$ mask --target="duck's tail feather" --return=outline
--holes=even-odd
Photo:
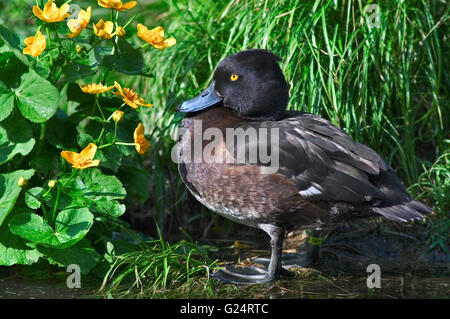
[[[420,220],[424,218],[426,214],[432,213],[432,209],[426,205],[420,202],[415,200],[409,196],[406,190],[392,171],[388,171],[382,173],[374,182],[377,184],[378,188],[385,196],[385,200],[375,207],[372,207],[372,211],[394,221],[403,222],[414,220]]]
[[[432,211],[429,207],[415,200],[412,199],[408,202],[387,207],[376,207],[372,208],[373,212],[377,213],[389,219],[400,222],[407,222],[413,220],[422,220],[426,215]]]

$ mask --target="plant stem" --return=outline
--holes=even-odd
[[[72,178],[76,175],[77,171],[76,169],[72,169],[72,173],[70,177],[66,180],[62,186],[64,187]]]
[[[95,95],[95,103],[97,106],[101,114],[103,120],[106,121],[110,121],[108,120],[110,119],[106,120],[100,105],[98,101],[97,95]],[[96,141],[96,144],[99,144],[104,133],[107,123],[104,123],[101,131],[99,136]]]
[[[129,24],[135,19],[137,15],[136,14],[123,26],[124,30],[127,26],[128,27]]]
[[[57,193],[54,206],[53,209],[52,215],[52,219],[51,221],[53,229],[55,229],[55,225],[56,213],[58,207],[60,195],[60,189],[57,185]]]
[[[109,122],[113,116],[114,114],[114,112],[112,113],[111,114],[106,121]],[[125,103],[124,103],[116,110],[120,110],[124,105],[125,107]]]
[[[57,211],[60,197],[61,189],[58,185],[56,185],[57,189],[57,193],[53,210],[51,218],[51,224],[53,228],[54,230],[55,228],[56,213]],[[76,169],[72,169],[72,173],[70,177],[66,180],[62,186],[63,187],[74,177],[77,172],[77,170]]]
[[[104,70],[103,78],[101,82],[104,83],[105,83],[109,73],[109,70],[107,69]]]
[[[96,144],[99,144],[102,137],[104,133],[106,124],[104,124],[99,136],[96,141]],[[99,149],[103,148],[101,146],[100,145]]]
[[[48,193],[50,189],[43,195],[39,197],[33,194],[28,190],[26,190],[26,193],[31,196],[38,200],[41,204],[41,207],[43,211],[43,214],[47,222],[50,222],[50,217],[46,208],[45,209],[44,198]]]
[[[98,149],[101,149],[112,146],[116,144],[119,144],[119,142],[116,142],[117,136],[117,128],[118,124],[119,123],[115,122],[114,132],[113,141],[110,143],[105,144],[98,147]],[[100,141],[100,139],[103,134],[105,128],[104,126],[99,137],[96,142],[98,144]]]
[[[51,42],[51,40],[48,24],[45,24],[45,31],[47,38],[46,36],[46,40],[48,43],[48,47],[50,48],[52,40]],[[51,54],[49,54],[50,62],[50,68],[52,71],[53,67],[53,58]],[[52,73],[54,73],[53,71]]]
[[[48,211],[45,207],[45,205],[42,201],[41,206],[46,222],[47,220],[47,224],[48,223],[52,222],[50,220],[51,216],[49,215]]]
[[[39,157],[42,151],[45,139],[46,127],[46,123],[48,122],[45,122],[41,124],[39,139],[38,146],[37,150],[36,157]]]
[[[59,53],[63,56],[66,61],[67,59],[67,58],[65,54],[63,53],[62,48],[62,44],[60,38],[59,39],[56,23],[53,23],[53,26],[55,34],[56,39],[58,43],[58,47]]]
[[[117,142],[116,141],[117,135],[117,128],[118,124],[119,123],[115,122],[114,132],[113,143]]]
[[[131,146],[135,146],[135,143],[131,143],[121,142],[117,142],[114,144],[120,145]]]
[[[97,106],[102,117],[102,119],[106,121],[106,119],[104,115],[101,107],[98,101],[98,98],[96,94],[95,96],[95,102]]]

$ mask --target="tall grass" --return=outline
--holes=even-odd
[[[290,88],[290,109],[307,111],[328,119],[351,135],[354,139],[371,147],[381,154],[394,168],[407,186],[417,182],[421,173],[432,168],[433,163],[449,149],[448,138],[450,113],[449,101],[450,81],[448,72],[449,44],[449,4],[437,1],[412,0],[404,1],[310,1],[290,0],[268,1],[170,1],[158,8],[164,13],[161,20],[150,18],[145,23],[153,25],[162,24],[168,33],[176,36],[177,44],[174,48],[155,53],[145,62],[153,68],[154,77],[137,79],[137,84],[147,91],[156,107],[141,114],[151,133],[153,141],[151,161],[153,212],[163,229],[174,223],[187,223],[189,218],[202,217],[201,213],[189,209],[185,190],[177,176],[176,168],[169,158],[176,129],[181,117],[174,112],[177,104],[206,88],[217,63],[228,55],[248,48],[262,48],[271,50],[284,59],[282,67]],[[369,24],[371,12],[364,13],[365,6],[369,3],[378,4],[380,11],[379,27]],[[421,199],[439,210],[448,207],[449,199],[439,200],[430,191]],[[439,181],[426,181],[437,187]]]

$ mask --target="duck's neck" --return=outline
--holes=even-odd
[[[185,117],[191,120],[198,120],[202,121],[202,126],[204,130],[210,127],[216,127],[222,129],[222,128],[231,127],[246,120],[241,117],[239,117],[236,113],[229,109],[222,107],[213,107],[194,113],[190,113]]]

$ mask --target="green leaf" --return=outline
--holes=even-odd
[[[96,69],[94,69],[86,65],[78,63],[71,63],[63,66],[62,71],[64,77],[64,81],[67,82],[74,82],[80,79],[82,79],[88,76],[96,73]]]
[[[64,149],[77,148],[76,135],[76,127],[68,119],[67,114],[63,111],[59,109],[56,113],[47,123],[46,139],[50,144],[59,149]]]
[[[149,187],[149,174],[147,170],[141,169],[137,167],[127,165],[120,168],[118,176],[123,183],[127,191],[127,199],[131,199],[144,203],[148,199],[149,195],[148,189]]]
[[[93,56],[94,56],[97,63],[98,64],[100,64],[102,60],[103,57],[110,54],[111,52],[111,48],[99,46],[96,46],[92,52],[93,52]],[[90,58],[91,56],[91,60],[93,63],[92,55],[91,53]]]
[[[48,153],[44,153],[37,157],[34,157],[30,162],[30,167],[31,167],[43,174],[48,174],[54,171],[58,171],[60,169],[61,163],[62,158],[58,152],[46,152]]]
[[[0,39],[0,63],[4,63],[7,60],[13,56],[14,56],[14,54],[4,42]]]
[[[62,248],[68,247],[73,245],[84,237],[88,232],[92,226],[94,217],[92,213],[87,208],[83,207],[81,208],[77,208],[67,209],[60,212],[57,217],[55,223],[55,234],[59,234],[61,238],[66,238],[69,240],[65,241],[59,240],[63,243],[57,247]]]
[[[125,205],[118,202],[114,200],[109,200],[102,198],[102,199],[91,202],[92,207],[90,207],[94,212],[98,212],[104,214],[115,217],[118,217],[124,214],[126,209]]]
[[[79,146],[84,149],[84,148],[88,146],[89,143],[94,143],[94,139],[91,135],[84,133],[79,133],[77,136],[77,141]]]
[[[17,183],[20,177],[25,177],[23,178],[28,179],[32,177],[34,173],[33,169],[28,170],[18,170],[10,173],[0,174],[0,227],[3,222],[12,209],[20,193],[21,189]]]
[[[111,169],[116,174],[122,162],[122,158],[120,153],[116,145],[115,145],[108,147],[101,150],[97,152],[98,154],[98,158],[100,161],[100,165],[107,168]]]
[[[126,74],[134,75],[141,74],[144,66],[144,60],[141,51],[133,48],[125,39],[119,38],[118,45],[118,50],[119,52],[113,55],[104,55],[102,59],[102,63],[106,68],[120,72]]]
[[[100,169],[87,169],[80,172],[79,175],[69,181],[65,186],[65,193],[72,198],[72,202],[69,207],[78,206],[88,206],[90,210],[116,217],[122,215],[125,211],[125,205],[119,203],[116,200],[124,199],[126,195],[126,191],[117,177],[103,174]],[[66,183],[68,177],[62,176],[59,180],[61,184]]]
[[[81,170],[76,178],[72,178],[65,186],[70,192],[74,192],[78,195],[82,194],[83,197],[97,200],[104,198],[108,200],[123,199],[126,195],[126,191],[117,177],[110,175],[106,175],[96,168]],[[67,175],[60,178],[61,185],[63,184],[68,180],[68,175]]]
[[[14,55],[9,52],[6,53],[0,53],[0,56],[2,61],[0,64],[0,86],[2,89],[2,95],[9,94],[15,95],[15,90],[20,84],[21,80],[21,76],[30,69],[23,63]]]
[[[58,89],[45,79],[40,76],[30,68],[29,71],[21,76],[21,84],[15,91],[17,98],[18,106],[24,117],[25,117],[31,121],[41,123],[46,121],[52,117],[58,109],[60,96]]]
[[[14,107],[14,94],[10,91],[4,87],[0,86],[0,106],[1,104],[0,111],[0,121],[1,121],[9,116]]]
[[[53,230],[42,217],[34,213],[22,213],[14,215],[9,222],[9,227],[13,233],[21,237],[34,243],[48,245],[60,249],[72,246],[86,235],[93,223],[93,216],[87,208],[73,208],[61,211],[58,215],[55,222],[55,230]]]
[[[11,232],[21,237],[34,243],[37,243],[53,245],[55,238],[53,230],[41,216],[35,213],[20,213],[12,216],[10,220],[9,225]]]
[[[20,154],[24,156],[31,152],[35,144],[35,140],[32,136],[32,130],[29,124],[26,120],[22,118],[18,118],[11,116],[5,120],[0,123],[0,165],[12,159],[16,154]]]
[[[27,56],[22,53],[22,49],[21,44],[23,43],[23,39],[22,39],[15,33],[11,31],[5,27],[1,25],[0,26],[0,37],[6,44],[10,49],[16,56],[19,59],[26,65],[30,65],[30,62]]]
[[[51,264],[55,264],[62,267],[66,267],[71,264],[75,264],[79,265],[82,274],[87,274],[90,270],[96,266],[100,259],[100,256],[91,245],[88,239],[85,238],[76,244],[70,247],[63,249],[57,249],[50,247],[44,247],[38,246],[38,251],[45,255],[48,260]]]
[[[25,194],[25,202],[29,208],[34,209],[38,209],[41,205],[40,196],[43,194],[44,190],[42,187],[36,187],[29,189]]]
[[[23,239],[11,233],[7,227],[0,227],[0,265],[5,266],[10,266],[16,264],[20,264],[29,265],[35,263],[43,255],[36,249],[32,249],[24,244]]]

